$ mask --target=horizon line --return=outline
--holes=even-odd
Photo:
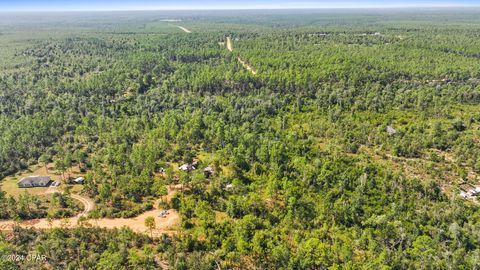
[[[82,9],[13,9],[0,11],[0,13],[32,13],[36,12],[40,13],[49,12],[102,12],[141,11],[226,11],[271,10],[366,10],[371,9],[375,10],[384,9],[409,9],[413,8],[430,9],[464,8],[480,8],[480,4],[473,5],[461,4],[447,4],[443,5],[403,5],[381,6],[354,6],[348,7],[344,6],[330,7],[256,7],[233,7],[203,8],[199,7],[195,8],[150,8],[146,7],[132,8],[114,8]]]

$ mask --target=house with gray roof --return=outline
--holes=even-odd
[[[52,181],[50,176],[29,176],[24,178],[23,178],[17,182],[17,186],[20,188],[43,187],[46,187],[50,185],[51,181]]]

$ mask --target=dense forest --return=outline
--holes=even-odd
[[[30,230],[18,227],[0,237],[0,255],[42,253],[48,257],[46,262],[0,260],[1,269],[441,269],[480,269],[480,211],[476,198],[465,200],[458,196],[465,185],[477,186],[480,176],[480,10],[441,10],[290,11],[97,13],[0,15],[0,179],[37,165],[51,163],[62,173],[75,164],[86,174],[81,192],[97,203],[89,218],[132,218],[152,208],[155,198],[165,196],[169,185],[183,186],[169,204],[181,214],[181,228],[173,234],[156,237],[136,233],[127,228],[108,230],[83,226],[73,229]],[[0,218],[21,220],[47,216],[30,194],[16,199],[1,191],[0,196]],[[68,196],[59,195],[54,199],[64,208],[75,207]],[[197,170],[180,172],[178,166],[198,161]],[[255,75],[241,65],[240,58],[256,69]],[[233,52],[225,48],[226,37],[233,39]],[[204,174],[205,167],[212,167],[213,175]],[[184,32],[178,26],[189,28],[191,33]]]

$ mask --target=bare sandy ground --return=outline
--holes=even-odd
[[[186,28],[181,26],[176,26],[185,32],[187,33],[191,33],[191,31],[190,30]]]
[[[227,49],[231,52],[233,52],[233,46],[232,42],[231,37],[227,37],[227,44],[226,42],[227,46]]]

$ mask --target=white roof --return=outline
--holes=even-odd
[[[397,133],[396,129],[395,129],[391,126],[387,126],[386,130],[389,135],[393,135]]]
[[[83,178],[85,177],[79,177],[75,179],[74,182],[77,183],[83,183],[85,179]]]
[[[184,164],[178,168],[181,170],[186,171],[189,169],[189,165],[188,164]]]

